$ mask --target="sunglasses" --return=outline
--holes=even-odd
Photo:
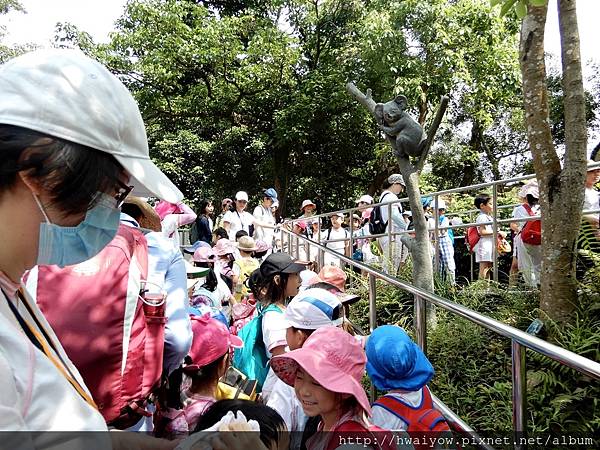
[[[119,187],[117,192],[114,196],[116,203],[117,208],[121,208],[126,198],[131,192],[135,186],[127,185],[120,180],[116,180]]]

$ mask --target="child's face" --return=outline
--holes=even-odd
[[[286,331],[286,338],[287,344],[290,350],[295,350],[301,348],[303,344],[306,339],[306,335],[303,332],[292,327],[288,327]]]
[[[212,215],[214,211],[214,206],[210,202],[205,208],[206,214]]]
[[[305,414],[310,417],[319,415],[324,416],[334,414],[338,407],[336,399],[336,393],[328,390],[321,386],[316,380],[299,367],[296,377],[294,388],[297,397],[301,404]]]
[[[341,227],[343,219],[339,216],[332,216],[331,219],[331,221],[333,228],[337,228]]]
[[[491,201],[486,202],[488,203],[482,203],[480,207],[480,210],[485,213],[490,213],[492,212],[492,208]]]
[[[293,273],[289,275],[285,289],[285,294],[284,292],[285,297],[292,297],[298,294],[301,283],[301,279],[299,273]]]

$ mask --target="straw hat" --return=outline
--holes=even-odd
[[[156,232],[160,232],[162,230],[159,216],[155,210],[144,200],[139,197],[130,195],[125,199],[124,204],[129,204],[137,206],[141,212],[142,216],[138,221],[140,227],[148,229]]]
[[[252,252],[257,250],[257,248],[255,242],[253,238],[249,236],[241,236],[237,242],[237,246],[240,251],[248,252]]]

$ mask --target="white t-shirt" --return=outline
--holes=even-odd
[[[307,419],[302,407],[296,396],[294,388],[285,383],[281,379],[277,379],[272,388],[266,405],[276,410],[285,421],[288,431],[292,432],[291,436],[290,449],[294,450],[300,448],[301,440],[301,436],[300,432],[304,431]]]
[[[392,205],[391,209],[392,213],[393,232],[397,232],[405,230],[407,227],[406,223],[402,215],[402,207],[400,202],[399,202]],[[397,195],[390,191],[385,190],[381,195],[378,202],[390,202],[398,199]],[[382,205],[380,209],[381,209],[381,217],[383,221],[387,223],[389,222],[388,218],[389,206],[387,205]]]
[[[336,229],[332,228],[321,233],[322,241],[327,248],[340,253],[344,255],[346,245],[349,245],[349,241],[326,242],[324,241],[339,239],[345,239],[349,238],[349,231],[342,227]],[[328,253],[325,253],[324,258],[324,265],[332,265],[341,266],[341,262],[339,258]]]
[[[275,348],[281,346],[285,346],[287,343],[286,339],[287,323],[284,319],[284,315],[283,312],[273,311],[268,311],[263,316],[262,324],[263,340],[266,350],[266,354],[269,359],[272,357],[271,351]],[[279,379],[275,374],[273,370],[270,367],[267,376],[263,385],[262,396],[265,402],[267,401],[275,383]]]
[[[513,210],[512,217],[516,219],[523,219],[530,216],[529,215],[529,214],[523,205],[515,206]],[[518,226],[518,231],[521,231],[527,222],[515,222]],[[532,210],[535,214],[535,212],[532,207]]]
[[[275,225],[275,219],[272,213],[270,208],[259,205],[254,210],[253,215],[256,220],[263,223],[267,223],[273,226]],[[272,246],[274,233],[274,228],[267,228],[260,226],[255,226],[254,235],[254,240],[261,240],[265,242]]]
[[[243,230],[249,233],[250,231],[250,225],[252,225],[254,221],[254,217],[246,211],[242,211],[241,213],[237,211],[228,211],[223,218],[223,222],[228,222],[230,227],[228,233],[230,242],[236,242],[235,236],[238,231]]]
[[[583,210],[591,210],[598,209],[599,205],[600,193],[593,188],[585,188],[584,195],[584,199]],[[583,216],[588,217],[594,221],[598,221],[599,215],[598,213],[591,213]]]
[[[0,431],[107,431],[107,427],[101,414],[84,400],[44,353],[35,347],[26,336],[8,305],[8,299],[0,291],[0,380]],[[76,436],[62,433],[45,433],[41,435],[17,434],[14,446],[3,441],[3,448],[40,448],[57,450],[83,448],[89,450],[111,448],[109,433],[78,433]],[[34,302],[27,296],[29,304],[35,316],[47,332],[66,365],[85,390],[85,385],[79,373],[70,361],[52,329]],[[35,323],[22,303],[17,306],[18,311],[27,322],[33,325]],[[31,439],[30,446],[24,445]]]
[[[491,234],[489,235],[480,235],[480,239],[473,249],[476,256],[476,262],[491,262],[493,257],[493,235]],[[482,212],[476,217],[476,223],[481,223],[490,222],[493,220],[492,217]],[[493,225],[484,225],[486,231],[493,231]]]

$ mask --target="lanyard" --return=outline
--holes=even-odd
[[[33,345],[46,355],[58,370],[67,380],[85,401],[95,409],[97,409],[95,402],[85,390],[78,381],[62,358],[58,350],[46,331],[33,312],[27,300],[19,289],[18,296],[35,322],[41,334],[30,324],[25,320],[16,307],[6,294],[5,295],[7,301],[10,308],[23,331]],[[58,358],[54,357],[50,348],[54,351]]]

